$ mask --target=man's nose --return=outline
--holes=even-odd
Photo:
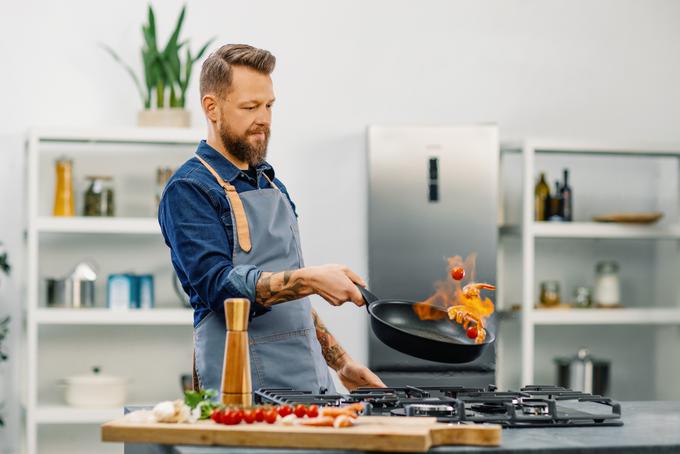
[[[271,121],[271,111],[265,107],[264,108],[258,109],[258,114],[255,120],[257,124],[262,125],[270,125]]]

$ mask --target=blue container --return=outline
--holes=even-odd
[[[155,305],[155,301],[154,282],[153,275],[137,275],[129,273],[123,274],[113,274],[108,277],[107,300],[107,306],[111,309],[117,310],[136,309],[152,309]]]
[[[155,306],[154,283],[153,275],[138,275],[136,281],[137,279],[138,299],[138,308],[145,309],[150,309]]]

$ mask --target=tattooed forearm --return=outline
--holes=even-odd
[[[312,288],[306,285],[302,276],[302,270],[290,270],[276,273],[268,272],[263,272],[260,277],[256,285],[256,302],[267,307],[280,303],[298,299],[309,295],[313,293]]]
[[[346,359],[346,352],[328,330],[320,318],[316,311],[312,308],[312,315],[315,327],[317,339],[318,339],[322,349],[322,353],[327,364],[335,370],[338,370],[344,363]]]

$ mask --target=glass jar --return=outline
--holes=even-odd
[[[596,264],[596,272],[594,294],[594,302],[599,305],[604,306],[615,306],[620,304],[620,294],[619,267],[617,263],[613,261],[602,261]]]
[[[53,210],[53,216],[75,216],[73,190],[73,183],[72,179],[73,165],[71,158],[61,157],[55,160],[55,166],[56,180],[54,201]]]
[[[541,283],[540,290],[540,300],[541,304],[548,306],[552,306],[559,305],[561,301],[560,294],[560,283],[557,281],[545,281]]]
[[[580,286],[575,288],[574,293],[573,303],[574,307],[585,308],[592,306],[592,288]]]
[[[156,180],[155,203],[156,213],[157,215],[164,188],[171,177],[173,173],[173,169],[170,167],[158,167],[156,170]]]
[[[115,212],[113,181],[111,176],[87,176],[86,179],[90,182],[84,196],[84,205],[83,216],[114,216]]]

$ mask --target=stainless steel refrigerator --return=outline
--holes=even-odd
[[[448,256],[477,254],[477,281],[495,283],[496,275],[498,172],[499,139],[497,127],[493,125],[447,126],[370,126],[368,130],[369,202],[368,215],[369,287],[378,297],[421,301],[435,292],[434,282],[446,278]],[[385,345],[370,332],[369,343],[369,365],[390,386],[414,385],[418,386],[439,385],[484,386],[495,382],[495,350],[492,344],[478,360],[467,364],[442,364],[418,359],[399,352]],[[493,316],[488,329],[495,330]]]

